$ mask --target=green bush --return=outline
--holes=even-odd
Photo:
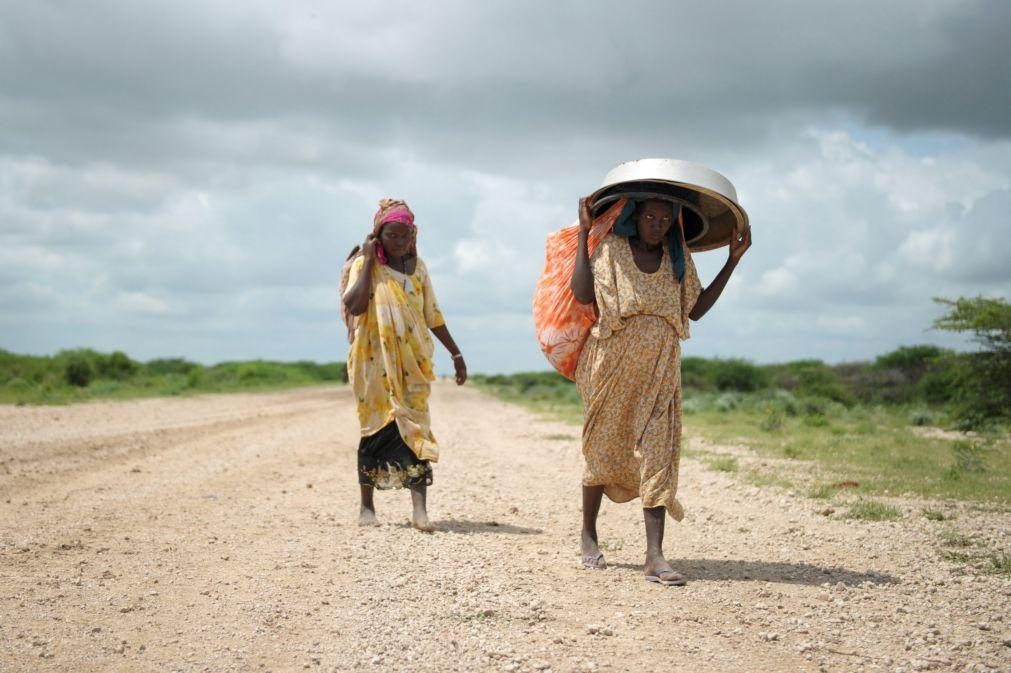
[[[193,367],[186,375],[186,384],[188,388],[194,389],[199,388],[203,378],[204,371],[202,367]]]
[[[191,370],[200,366],[196,363],[188,361],[182,358],[160,358],[148,361],[144,365],[145,372],[152,375],[179,374],[188,374]]]
[[[952,300],[939,298],[934,300],[949,307],[948,313],[937,319],[934,324],[935,328],[962,333],[970,332],[983,349],[978,352],[958,355],[960,366],[954,379],[960,408],[958,415],[963,425],[977,427],[999,419],[1011,419],[1011,304],[1004,298],[979,297]]]
[[[34,386],[28,381],[19,377],[8,380],[5,384],[5,389],[13,393],[25,393],[31,390]]]
[[[713,408],[721,412],[727,412],[735,409],[740,406],[743,399],[740,395],[732,393],[725,393],[718,396],[713,403]]]
[[[916,408],[910,411],[910,423],[914,426],[926,426],[934,424],[935,420],[934,414],[928,409],[920,407],[922,408]]]
[[[702,391],[711,390],[715,387],[712,378],[712,370],[711,361],[700,357],[683,357],[682,362],[681,373],[682,387]]]
[[[122,351],[116,351],[107,356],[99,355],[96,358],[96,372],[99,377],[122,381],[131,378],[140,368],[140,364],[132,360]]]
[[[760,423],[761,429],[770,432],[780,430],[784,425],[785,421],[783,411],[774,403],[767,403],[763,409],[763,417]]]
[[[94,378],[95,371],[91,361],[85,355],[72,355],[68,359],[65,365],[64,372],[65,381],[70,385],[83,388],[88,386]]]
[[[774,393],[773,400],[778,409],[788,416],[795,416],[799,414],[800,403],[796,396],[786,390],[778,389]]]
[[[712,374],[713,382],[718,390],[725,391],[752,392],[765,387],[768,383],[768,377],[762,369],[746,360],[738,359],[729,359],[723,360],[717,359],[712,362]]]
[[[933,345],[915,345],[913,346],[903,346],[891,352],[875,358],[874,368],[881,370],[891,369],[900,371],[913,381],[917,380],[925,374],[931,366],[948,351]]]

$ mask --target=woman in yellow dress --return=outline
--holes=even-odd
[[[374,226],[359,254],[350,261],[342,290],[343,305],[349,317],[352,339],[348,362],[348,374],[356,399],[362,438],[358,449],[358,473],[361,495],[359,525],[377,525],[374,501],[374,489],[409,488],[412,496],[412,525],[420,531],[433,532],[427,513],[427,486],[432,483],[432,463],[438,460],[438,445],[431,431],[428,405],[430,382],[434,380],[432,333],[447,348],[453,359],[458,386],[467,379],[466,364],[445,323],[437,304],[428,268],[417,254],[415,217],[404,201],[384,198],[374,218]]]
[[[662,551],[666,511],[675,520],[683,519],[683,510],[676,497],[680,451],[682,406],[680,360],[680,341],[689,338],[689,319],[698,320],[714,305],[751,241],[749,228],[742,236],[733,235],[726,264],[708,287],[702,288],[681,228],[678,207],[668,201],[653,199],[631,202],[590,258],[587,245],[592,219],[587,198],[580,201],[579,243],[570,287],[579,303],[596,303],[598,318],[580,354],[575,379],[584,404],[582,564],[589,568],[604,568],[604,559],[598,545],[596,522],[603,494],[618,503],[641,497],[647,540],[644,571],[648,581],[669,585],[683,585],[687,581],[668,564]]]

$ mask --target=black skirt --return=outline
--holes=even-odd
[[[359,483],[383,490],[423,485],[431,485],[433,481],[433,471],[429,461],[419,459],[403,440],[395,422],[391,422],[375,434],[361,438],[358,453]]]

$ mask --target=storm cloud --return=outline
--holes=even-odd
[[[643,156],[672,156],[706,163],[733,180],[755,228],[756,243],[715,311],[697,327],[688,351],[769,360],[814,356],[834,360],[868,357],[905,342],[960,343],[926,331],[937,311],[930,297],[969,294],[1007,295],[1011,282],[1006,216],[1011,184],[1011,61],[1002,55],[1011,29],[1011,6],[1004,2],[698,3],[546,3],[112,2],[74,3],[0,1],[0,189],[0,347],[33,353],[80,345],[122,349],[142,357],[178,354],[207,361],[244,357],[342,359],[335,284],[342,257],[364,234],[380,196],[406,197],[418,215],[422,248],[451,325],[477,371],[541,368],[529,316],[530,295],[542,262],[544,236],[574,219],[575,202],[619,162]],[[699,255],[704,282],[717,271],[725,252]]]

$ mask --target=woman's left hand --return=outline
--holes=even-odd
[[[455,370],[455,378],[457,385],[463,385],[467,379],[467,369],[463,356],[453,359]]]
[[[729,256],[731,261],[735,264],[739,261],[750,247],[752,242],[750,224],[742,234],[738,235],[736,231],[733,234],[730,241],[730,247]]]

